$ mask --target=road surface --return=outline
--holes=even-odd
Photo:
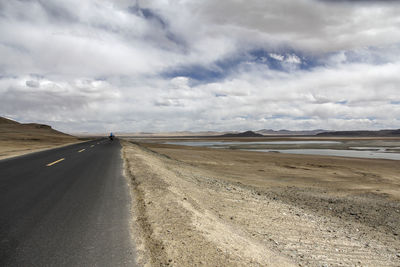
[[[111,142],[106,139],[102,139],[41,152],[15,158],[0,161],[0,266],[134,266],[134,252],[129,231],[130,209],[130,195],[128,183],[122,174],[122,161],[120,155],[120,145],[118,140]]]

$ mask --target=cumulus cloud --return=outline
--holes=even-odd
[[[338,129],[400,128],[400,95],[399,91],[400,55],[400,5],[395,1],[259,0],[253,1],[185,1],[165,0],[143,1],[73,0],[68,2],[31,0],[27,1],[0,1],[0,114],[22,121],[41,121],[67,131],[162,131],[185,130],[239,130],[264,128],[306,129],[315,128]]]

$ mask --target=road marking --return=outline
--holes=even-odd
[[[51,166],[64,160],[66,159],[64,158],[62,158],[46,165],[47,166]]]
[[[92,147],[94,147],[94,145],[89,146]]]
[[[82,149],[77,152],[80,153],[86,150],[87,149]]]
[[[101,144],[99,142],[96,144]]]

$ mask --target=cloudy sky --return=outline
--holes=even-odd
[[[333,129],[338,130],[400,128],[400,1],[342,0],[155,0],[148,1],[108,0],[12,0],[0,0],[0,115],[24,122],[42,122],[68,132],[137,131],[225,130],[270,129]]]

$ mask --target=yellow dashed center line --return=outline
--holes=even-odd
[[[86,150],[87,149],[82,149],[77,152],[80,153]]]
[[[46,165],[47,166],[51,166],[64,160],[66,159],[64,158],[62,158]]]

